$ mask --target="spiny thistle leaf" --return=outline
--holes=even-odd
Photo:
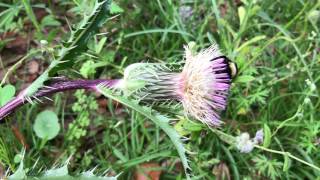
[[[59,52],[59,56],[57,60],[52,61],[50,65],[41,76],[34,81],[24,92],[21,97],[27,98],[30,97],[42,87],[44,86],[44,82],[54,75],[57,71],[65,69],[72,66],[74,62],[73,60],[79,55],[87,50],[87,43],[90,38],[95,34],[96,34],[99,29],[105,22],[109,16],[109,11],[111,0],[107,0],[100,2],[97,0],[91,14],[89,16],[85,16],[84,18],[80,23],[75,31],[72,31],[71,36],[67,42],[64,46]]]
[[[24,168],[22,160],[16,172],[8,177],[8,180],[21,180],[25,179],[38,180],[61,180],[59,179],[68,180],[115,180],[118,178],[116,177],[110,177],[98,176],[93,173],[93,170],[83,172],[78,175],[73,176],[69,175],[67,164],[61,167],[49,169],[50,170],[45,171],[43,175],[39,177],[29,176],[27,174],[27,169],[29,168]]]
[[[49,71],[59,63],[58,61],[52,61],[49,67],[29,86],[25,89],[22,95],[22,97],[26,97],[26,98],[30,97],[41,88],[44,86],[44,82],[48,80],[49,78]]]
[[[106,0],[101,2],[97,0],[93,9],[90,15],[84,17],[82,21],[76,29],[76,30],[71,32],[71,35],[68,41],[64,44],[64,48],[61,51],[61,55],[57,61],[63,62],[51,70],[50,74],[53,74],[60,70],[62,70],[73,65],[74,61],[71,60],[76,59],[74,58],[87,50],[87,44],[89,40],[92,36],[98,32],[99,28],[105,23],[111,13],[109,11],[111,3],[111,0]]]
[[[169,137],[172,142],[175,146],[177,150],[183,165],[187,179],[190,179],[190,174],[189,176],[188,172],[190,169],[188,162],[188,160],[186,154],[187,151],[184,146],[181,139],[182,138],[177,132],[174,128],[169,125],[170,119],[162,115],[153,113],[151,108],[147,107],[144,107],[134,102],[129,100],[126,98],[115,95],[113,94],[111,90],[106,88],[102,85],[98,85],[97,90],[102,93],[105,97],[109,98],[121,103],[143,115],[152,121],[162,129]]]
[[[15,180],[26,179],[27,175],[26,174],[26,169],[25,171],[23,162],[21,162],[18,168],[15,173],[9,176],[8,179],[11,180]]]
[[[45,172],[43,176],[45,178],[65,177],[68,176],[68,172],[69,174],[68,170],[67,165],[66,163],[64,166],[57,168],[50,169]]]

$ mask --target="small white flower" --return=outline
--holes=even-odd
[[[257,131],[254,138],[252,139],[251,139],[249,134],[246,132],[240,134],[240,135],[236,137],[236,148],[242,153],[247,153],[251,152],[256,144],[260,144],[263,143],[264,136],[263,129],[261,129]]]
[[[250,135],[246,132],[244,133],[243,133],[236,137],[236,146],[238,150],[242,153],[248,153],[252,151],[254,147],[255,143],[250,139]]]

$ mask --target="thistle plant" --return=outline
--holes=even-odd
[[[112,95],[107,93],[107,89],[120,93],[129,98],[132,98],[144,103],[152,103],[172,101],[182,105],[186,114],[210,126],[218,126],[221,122],[219,115],[220,111],[225,110],[228,92],[230,87],[232,74],[234,74],[231,68],[232,63],[224,56],[219,51],[217,45],[212,46],[197,53],[193,54],[189,46],[185,46],[185,64],[181,71],[177,72],[163,64],[159,63],[138,63],[130,65],[126,68],[122,79],[71,80],[63,78],[55,78],[47,86],[43,86],[30,97],[26,98],[24,89],[18,96],[0,108],[0,120],[5,117],[18,107],[28,102],[39,101],[42,97],[46,97],[52,94],[69,90],[84,89],[100,92],[107,97]],[[137,108],[138,105],[131,105],[128,101],[126,104],[133,108],[135,107],[137,111],[145,115],[161,127],[168,135],[176,147],[183,164],[187,178],[190,179],[188,172],[189,166],[186,155],[186,151],[181,140],[182,137],[168,124],[170,122],[164,117],[159,115],[153,116],[154,113],[145,108]],[[125,99],[118,99],[121,103]]]
[[[152,102],[175,101],[182,104],[185,113],[198,120],[210,126],[219,126],[221,122],[219,114],[226,106],[227,98],[233,72],[230,67],[232,63],[227,57],[222,55],[219,50],[217,45],[213,45],[208,48],[203,50],[198,53],[193,53],[189,46],[185,46],[185,64],[181,72],[176,72],[169,68],[165,64],[157,63],[137,63],[130,65],[126,68],[122,79],[113,79],[81,80],[56,79],[51,84],[40,89],[29,98],[25,98],[24,90],[14,99],[9,102],[4,106],[0,108],[0,119],[10,114],[14,109],[23,104],[35,100],[41,101],[38,99],[58,92],[77,89],[86,89],[98,91],[97,86],[103,86],[121,92],[126,96],[132,98],[145,102]]]

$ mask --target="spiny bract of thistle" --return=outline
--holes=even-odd
[[[227,97],[231,82],[231,75],[232,73],[229,64],[229,60],[219,52],[217,45],[213,45],[208,48],[200,51],[199,53],[193,54],[189,46],[185,46],[185,64],[181,72],[175,72],[161,63],[139,63],[133,64],[127,67],[124,74],[124,78],[115,86],[124,91],[125,95],[134,97],[142,101],[156,102],[161,101],[169,101],[173,100],[181,103],[187,115],[189,115],[202,122],[210,126],[219,126],[222,121],[220,120],[219,113],[226,108]]]

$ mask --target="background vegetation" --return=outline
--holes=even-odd
[[[239,73],[232,86],[227,110],[223,114],[224,126],[218,131],[236,137],[242,132],[247,132],[252,136],[260,129],[264,129],[265,139],[263,147],[270,150],[255,149],[250,153],[241,153],[231,144],[226,143],[219,133],[203,125],[186,120],[183,116],[174,114],[172,109],[161,110],[167,115],[176,120],[172,124],[180,134],[190,139],[184,143],[188,152],[189,164],[195,179],[315,179],[320,176],[319,169],[305,165],[288,155],[293,155],[310,164],[320,167],[320,112],[319,84],[320,78],[320,38],[319,34],[320,1],[312,0],[291,0],[287,1],[257,0],[203,0],[155,0],[151,1],[139,0],[118,0],[111,8],[111,14],[108,20],[85,46],[90,50],[76,56],[74,63],[63,71],[59,71],[59,76],[75,78],[120,78],[125,67],[136,62],[180,62],[183,58],[183,46],[192,40],[202,49],[216,42],[225,54],[239,65]],[[96,93],[79,91],[53,95],[52,102],[45,100],[40,104],[28,104],[20,108],[0,125],[0,175],[5,176],[7,171],[16,172],[22,159],[30,174],[37,176],[47,169],[69,162],[69,170],[72,175],[97,167],[96,173],[111,176],[120,174],[119,179],[138,179],[145,173],[156,179],[161,173],[161,179],[184,179],[185,175],[175,146],[159,127],[134,110]],[[17,92],[26,87],[45,71],[60,47],[69,45],[65,42],[70,38],[70,26],[79,22],[93,10],[95,1],[85,0],[62,1],[58,0],[39,1],[17,0],[1,0],[0,5],[0,76],[2,80],[0,90],[0,105],[2,105]],[[48,127],[45,121],[49,118],[57,120]],[[44,139],[41,133],[50,133]],[[153,174],[148,172],[151,167]]]

